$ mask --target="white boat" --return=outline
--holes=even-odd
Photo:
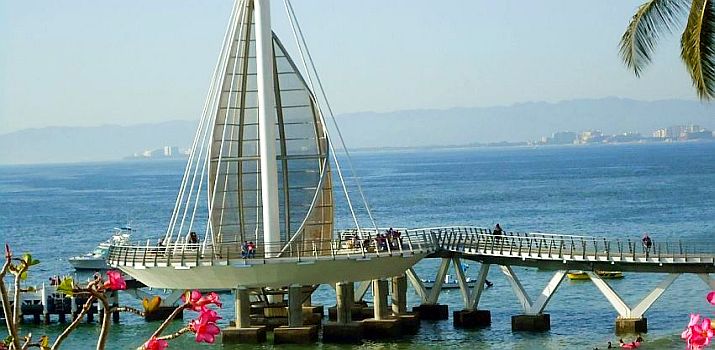
[[[441,289],[456,289],[460,288],[457,280],[452,278],[451,275],[447,274],[442,285]],[[426,289],[430,289],[434,287],[436,281],[427,279],[422,279],[423,284]],[[478,280],[467,277],[466,279],[466,283],[469,288],[473,288],[476,284]]]
[[[75,270],[91,270],[95,271],[102,270],[106,270],[110,268],[106,261],[109,248],[112,244],[129,244],[132,231],[132,229],[127,226],[122,227],[114,228],[114,232],[111,238],[106,241],[100,243],[93,251],[81,256],[76,256],[68,259]]]

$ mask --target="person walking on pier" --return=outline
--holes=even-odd
[[[503,231],[499,224],[497,223],[492,233],[496,242],[500,242],[501,240],[501,236],[503,235]]]
[[[646,233],[644,233],[644,235],[642,239],[643,246],[645,253],[646,259],[650,258],[649,257],[649,252],[652,246],[652,241],[648,234]]]

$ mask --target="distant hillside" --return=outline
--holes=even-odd
[[[32,163],[83,162],[88,161],[117,160],[146,149],[155,149],[168,145],[173,145],[181,147],[189,147],[196,127],[197,121],[171,121],[157,124],[142,124],[129,126],[106,125],[94,127],[51,127],[36,129],[27,129],[7,134],[0,135],[0,164]]]
[[[552,103],[537,102],[496,107],[474,108],[456,108],[444,110],[410,110],[381,113],[368,112],[339,115],[337,119],[349,148],[413,147],[445,145],[461,145],[479,142],[520,141],[534,140],[557,131],[578,131],[588,129],[600,129],[606,133],[635,131],[647,134],[658,128],[679,124],[692,123],[715,130],[715,106],[692,101],[668,100],[649,102],[615,98],[574,100]],[[26,130],[0,135],[0,164],[116,160],[140,151],[170,145],[186,148],[190,146],[196,125],[196,121],[172,121],[163,123],[128,126],[107,125],[95,127],[53,127]]]
[[[476,108],[456,108],[444,110],[411,110],[382,113],[364,112],[343,115],[336,117],[347,144],[352,147],[411,147],[429,145],[461,145],[476,142],[523,141],[534,140],[557,131],[578,131],[590,129],[599,129],[608,134],[630,131],[640,132],[649,135],[654,129],[685,123],[694,123],[710,129],[715,129],[715,105],[705,105],[696,101],[668,100],[649,102],[615,98],[574,100],[552,103],[541,102],[516,104],[511,106]]]

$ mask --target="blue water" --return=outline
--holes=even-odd
[[[715,143],[683,143],[675,144],[584,146],[528,148],[494,148],[391,152],[355,152],[353,162],[379,226],[424,227],[460,224],[492,227],[498,222],[509,231],[537,231],[570,234],[587,234],[638,239],[646,230],[655,239],[682,239],[711,245],[715,223]],[[178,161],[158,162],[124,162],[56,165],[0,166],[0,242],[8,242],[18,251],[30,251],[43,262],[33,270],[31,281],[40,283],[52,275],[72,272],[66,258],[91,250],[114,227],[130,222],[137,231],[135,239],[156,238],[164,231],[173,207],[184,164]],[[488,276],[496,285],[485,292],[479,306],[492,311],[492,327],[479,331],[454,330],[450,321],[423,323],[419,334],[393,343],[366,343],[362,349],[388,349],[450,347],[482,349],[590,349],[618,339],[613,335],[615,310],[590,282],[565,281],[546,309],[551,315],[552,331],[544,333],[511,333],[509,317],[520,313],[518,303],[505,279],[495,267]],[[708,289],[697,277],[688,275],[682,276],[647,313],[649,330],[643,349],[682,348],[678,336],[691,312],[713,313],[703,298]],[[110,349],[135,348],[159,324],[149,324],[125,314],[120,324],[112,328]],[[664,275],[626,273],[626,278],[611,283],[627,302],[634,304],[662,279]],[[552,273],[523,268],[514,268],[529,292],[536,296],[550,278]],[[92,348],[99,327],[84,324],[66,344],[69,349]],[[337,224],[342,227],[354,226],[338,192]],[[457,290],[443,292],[439,302],[451,304],[453,310],[461,308],[461,296]],[[438,261],[424,261],[416,268],[423,278],[434,278]],[[328,287],[320,287],[313,302],[334,305],[334,296]],[[61,325],[45,326],[24,325],[25,332],[57,334]],[[176,349],[203,349],[187,338],[171,344]],[[226,319],[233,313],[230,305],[221,311]],[[479,265],[472,262],[468,274],[474,276]],[[417,296],[411,291],[409,303],[417,304]],[[315,345],[329,350],[348,347]],[[366,215],[361,211],[361,224],[367,225]],[[121,300],[133,303],[126,294]],[[298,346],[283,346],[279,348],[305,348]],[[271,348],[266,344],[254,348]]]

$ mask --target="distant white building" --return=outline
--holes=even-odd
[[[579,142],[582,143],[586,143],[603,142],[604,138],[603,133],[599,130],[588,130],[586,131],[582,131],[580,135],[579,136]]]
[[[176,146],[164,146],[163,151],[164,149],[164,154],[163,152],[164,157],[176,157],[180,155],[179,150],[180,149]]]

